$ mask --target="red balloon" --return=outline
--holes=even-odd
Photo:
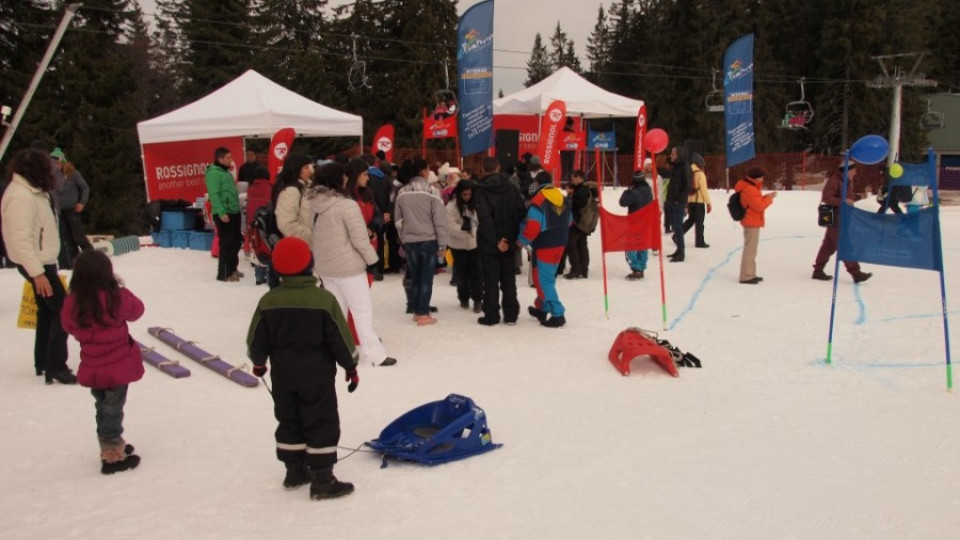
[[[656,128],[647,132],[644,141],[644,145],[648,150],[650,152],[655,154],[664,151],[669,144],[669,138],[667,133],[662,129]]]

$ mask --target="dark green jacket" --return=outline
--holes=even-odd
[[[300,381],[336,375],[336,363],[348,371],[356,366],[358,355],[345,318],[334,296],[328,291],[317,287],[315,278],[311,276],[286,277],[280,286],[266,293],[259,302],[252,319],[247,336],[248,356],[255,365],[264,365],[269,357],[274,381]]]

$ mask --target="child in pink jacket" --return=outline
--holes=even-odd
[[[69,292],[61,313],[63,328],[80,343],[80,365],[77,375],[79,384],[90,388],[95,400],[97,432],[100,448],[103,474],[110,474],[135,468],[140,463],[140,457],[133,453],[133,446],[126,444],[122,436],[123,409],[129,384],[142,378],[144,370],[138,345],[130,337],[127,324],[140,318],[144,312],[144,304],[114,276],[111,261],[105,254],[95,250],[81,252],[75,261]]]

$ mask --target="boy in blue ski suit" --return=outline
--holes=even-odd
[[[532,247],[535,265],[533,271],[534,284],[537,291],[537,297],[533,306],[528,307],[528,312],[540,321],[543,326],[558,328],[565,324],[565,309],[558,296],[556,289],[556,277],[558,267],[568,241],[569,232],[572,221],[571,207],[562,190],[552,186],[552,178],[548,172],[540,172],[535,180],[540,186],[532,196],[525,220],[521,226],[519,240],[523,245]]]

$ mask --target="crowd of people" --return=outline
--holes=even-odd
[[[269,361],[274,387],[277,455],[287,468],[283,485],[290,490],[309,483],[311,498],[321,499],[348,495],[354,487],[333,476],[339,432],[335,384],[337,364],[344,368],[351,393],[359,386],[358,364],[389,367],[398,363],[377,334],[371,287],[390,273],[402,273],[408,312],[418,327],[437,324],[437,308],[432,305],[434,282],[449,249],[452,256],[452,279],[460,307],[478,314],[480,326],[516,325],[521,311],[517,282],[525,252],[530,266],[529,284],[537,291],[526,312],[544,327],[565,327],[567,313],[557,291],[557,277],[580,279],[589,277],[589,229],[581,223],[598,191],[579,170],[570,172],[570,181],[559,187],[537,156],[528,155],[505,171],[496,157],[483,158],[479,175],[469,175],[448,164],[431,164],[419,157],[404,160],[397,168],[381,155],[315,160],[300,154],[289,154],[271,186],[269,172],[250,154],[239,171],[247,184],[246,221],[268,205],[275,219],[277,243],[257,274],[256,284],[267,283],[270,289],[256,305],[246,341],[256,376],[266,376]],[[0,211],[3,266],[14,265],[31,285],[37,302],[34,368],[47,383],[80,384],[92,389],[104,475],[135,468],[141,460],[123,438],[123,411],[128,385],[143,376],[139,350],[130,339],[127,324],[143,315],[145,305],[114,276],[109,258],[91,247],[80,219],[91,189],[62,151],[38,144],[15,154],[8,167]],[[662,198],[666,227],[676,247],[670,262],[686,260],[684,234],[693,227],[696,247],[706,249],[704,216],[712,210],[702,156],[675,147],[659,169],[649,158],[631,177],[631,186],[620,195],[619,204],[631,214]],[[239,255],[243,242],[242,203],[232,172],[235,164],[228,148],[218,148],[206,172],[206,186],[220,243],[216,280],[240,282]],[[734,188],[744,209],[740,284],[761,284],[756,262],[761,227],[777,193],[763,191],[765,170],[752,166]],[[833,279],[823,269],[837,248],[838,230],[834,222],[827,230],[813,266],[813,280]],[[857,200],[854,194],[841,201],[841,169],[823,186],[822,203],[834,207]],[[649,252],[638,250],[626,252],[630,281],[643,279]],[[67,333],[80,342],[80,366],[76,376],[67,365]],[[843,263],[857,284],[872,277],[854,262]],[[58,275],[58,268],[73,268],[69,295]],[[898,205],[889,195],[880,212]],[[654,197],[654,186],[662,190],[663,197]]]

